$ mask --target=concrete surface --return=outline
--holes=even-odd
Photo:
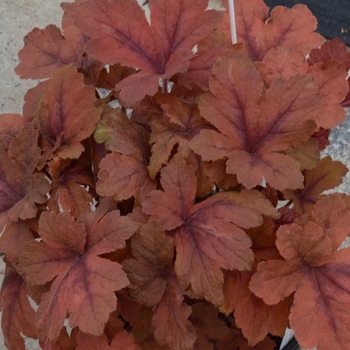
[[[25,80],[20,80],[13,71],[19,61],[16,53],[23,47],[23,37],[35,27],[43,28],[50,23],[60,25],[62,12],[59,6],[62,0],[1,0],[0,7],[0,78],[1,85],[0,94],[0,113],[22,113],[23,97],[26,91],[37,84],[37,81]],[[339,159],[350,168],[350,140],[349,136],[350,128],[350,121],[349,119],[340,127],[336,128],[331,137],[333,145],[327,152],[332,155],[333,159]],[[350,177],[348,176],[338,190],[350,193]],[[40,349],[36,342],[28,341],[25,349],[32,350]],[[0,262],[0,282],[1,284],[4,266]],[[0,336],[0,350],[6,349],[3,345],[2,333]],[[213,0],[217,6],[218,0]],[[138,0],[142,2],[145,0]]]

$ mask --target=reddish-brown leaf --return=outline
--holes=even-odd
[[[189,318],[191,322],[196,329],[197,337],[196,341],[194,345],[194,350],[214,350],[213,345],[209,340],[217,340],[221,338],[228,333],[228,329],[223,321],[218,318],[218,310],[211,304],[202,302],[198,302],[190,306],[192,307],[192,312],[190,318]]]
[[[342,179],[346,174],[348,170],[345,165],[338,161],[333,161],[330,157],[326,157],[321,160],[319,165],[315,168],[304,172],[304,185],[302,190],[283,190],[284,198],[293,200],[293,209],[300,214],[311,212],[315,203],[322,197],[322,192],[332,189],[342,183]]]
[[[191,307],[183,302],[182,289],[175,275],[166,277],[166,290],[158,305],[153,318],[154,336],[160,345],[164,344],[168,344],[172,350],[191,350],[196,339],[196,330],[188,319],[188,318],[191,313]]]
[[[252,274],[251,272],[228,271],[225,277],[224,291],[225,301],[223,308],[226,314],[234,311],[235,320],[237,327],[241,328],[244,336],[248,341],[248,345],[252,347],[264,340],[269,333],[283,338],[288,321],[289,310],[286,303],[282,301],[275,305],[266,305],[263,300],[255,296],[249,289],[249,284]]]
[[[60,335],[57,340],[56,342],[53,342],[49,339],[46,340],[44,344],[42,342],[38,342],[43,350],[76,350],[77,346],[77,344],[76,339],[79,332],[78,328],[73,328],[75,329],[70,330],[70,335],[68,334],[67,329],[65,326],[61,331]]]
[[[47,201],[47,194],[50,190],[50,186],[44,174],[35,172],[40,156],[41,151],[37,144],[39,133],[33,127],[29,127],[22,130],[11,142],[8,151],[3,143],[0,148],[0,187],[1,199],[0,212],[7,212],[11,220],[15,221],[36,217],[37,209],[36,203],[41,204]]]
[[[62,158],[78,158],[84,149],[81,142],[93,133],[96,124],[100,118],[101,110],[94,107],[95,95],[95,89],[91,86],[83,86],[84,82],[83,75],[77,72],[76,68],[71,64],[56,71],[52,76],[50,80],[46,83],[43,95],[40,101],[36,116],[36,122],[43,137],[43,143],[42,147],[44,151],[43,162],[51,158],[54,153]]]
[[[350,220],[348,211],[344,214],[344,205],[336,196],[331,196],[318,203],[312,214],[314,221],[309,221],[303,228],[295,224],[281,226],[278,231],[276,243],[281,255],[286,259],[259,263],[258,270],[252,278],[249,287],[258,296],[264,299],[267,304],[275,304],[282,299],[295,292],[293,305],[289,319],[291,328],[295,331],[295,335],[300,345],[306,348],[316,347],[321,350],[326,349],[339,349],[346,348],[349,341],[350,318],[346,306],[350,301],[350,266],[348,260],[349,248],[337,251],[336,243],[343,241],[348,233],[348,226],[344,222],[344,215]],[[343,213],[338,217],[338,212]],[[324,218],[329,216],[329,220]]]
[[[16,222],[12,222],[7,223],[1,236],[0,241],[0,251],[5,254],[7,259],[11,262],[13,266],[16,266],[23,251],[24,251],[25,243],[32,240],[34,238],[31,232],[29,223],[27,221],[19,220]]]
[[[99,165],[100,170],[98,174],[97,191],[100,195],[107,196],[113,195],[115,200],[120,201],[134,196],[138,204],[141,196],[155,188],[155,182],[150,179],[147,168],[149,164],[150,153],[149,146],[149,134],[139,125],[127,118],[126,114],[119,109],[105,108],[102,121],[98,124],[94,135],[97,142],[105,144],[106,148],[112,152],[102,159]]]
[[[318,93],[318,88],[310,75],[295,75],[287,80],[282,77],[277,78],[267,90],[262,78],[254,66],[246,57],[239,54],[232,53],[230,57],[219,58],[213,69],[213,74],[210,81],[210,91],[200,96],[199,106],[202,116],[219,130],[204,130],[190,142],[190,147],[206,161],[214,161],[227,158],[226,165],[228,174],[236,174],[238,181],[247,188],[251,188],[261,184],[264,178],[269,185],[280,190],[287,188],[302,188],[302,176],[299,163],[288,156],[280,153],[291,147],[302,146],[311,136],[315,129],[315,123],[309,119],[316,117],[321,106],[321,98]]]
[[[151,307],[158,303],[164,294],[166,287],[166,276],[172,272],[172,265],[174,252],[173,247],[173,243],[171,237],[165,235],[164,230],[159,226],[153,222],[143,226],[140,233],[134,235],[131,242],[132,254],[137,259],[124,260],[122,264],[125,272],[126,272],[131,283],[131,296],[139,303]]]
[[[17,114],[1,114],[0,117],[0,139],[4,144],[7,148],[9,146],[13,138],[15,138],[24,126],[27,123],[31,121],[31,119],[29,118],[23,118],[21,115]]]
[[[125,331],[119,333],[115,336],[110,345],[105,334],[99,337],[89,334],[85,334],[81,332],[78,334],[77,341],[78,346],[77,346],[76,350],[85,350],[89,349],[94,350],[142,350],[139,346],[134,343],[134,336]]]
[[[319,94],[323,97],[322,106],[322,112],[315,120],[318,126],[326,129],[330,129],[338,125],[346,119],[346,112],[340,104],[345,98],[349,91],[348,82],[346,81],[347,75],[347,71],[344,66],[344,64],[338,61],[330,61],[325,64],[321,63],[317,63],[309,68],[308,73],[312,75],[316,84],[319,88]]]
[[[294,47],[277,46],[279,47],[274,48],[267,52],[263,59],[261,63],[256,61],[255,65],[259,71],[267,87],[269,87],[274,80],[281,76],[287,79],[296,74],[306,74],[308,69],[308,64],[305,56],[302,51]]]
[[[77,58],[81,51],[81,48],[73,42],[67,41],[57,26],[50,24],[44,29],[34,28],[30,33],[25,36],[24,40],[25,46],[19,51],[18,56],[21,61],[15,69],[16,73],[22,78],[29,79],[38,79],[47,78],[56,70],[70,63],[76,62]]]
[[[179,72],[183,72],[189,67],[189,59],[194,56],[192,50],[195,45],[216,29],[223,15],[216,11],[206,11],[208,1],[202,0],[194,0],[186,1],[170,0],[166,2],[159,0],[154,1],[150,4],[151,16],[151,26],[147,22],[144,12],[136,0],[118,0],[114,1],[106,0],[90,0],[84,3],[74,4],[66,3],[62,5],[64,10],[75,19],[75,23],[81,31],[93,39],[84,48],[94,57],[108,64],[120,63],[127,66],[140,68],[140,72],[125,79],[116,86],[116,90],[121,90],[120,98],[127,106],[142,99],[147,94],[152,96],[157,92],[159,79],[168,79]]]
[[[319,34],[314,32],[317,26],[317,21],[308,8],[304,5],[297,4],[292,9],[282,6],[277,6],[269,14],[269,9],[262,0],[254,0],[250,1],[242,0],[235,0],[235,12],[238,42],[242,42],[246,54],[256,61],[261,61],[269,50],[278,46],[296,47],[306,55],[313,49],[319,47],[324,41],[323,37]],[[227,10],[225,14],[220,28],[226,35],[230,37],[230,22],[228,8],[228,1],[226,0],[223,3]]]
[[[317,63],[321,62],[326,65],[328,61],[337,60],[341,61],[345,65],[345,69],[348,70],[350,69],[350,54],[348,50],[346,45],[342,42],[340,38],[335,38],[331,40],[324,42],[322,46],[318,48],[313,49],[310,53],[308,58],[308,62],[310,66],[311,66]]]
[[[198,108],[196,104],[191,104],[181,101],[178,97],[167,95],[160,95],[156,97],[165,113],[165,118],[157,119],[151,122],[152,130],[150,140],[152,154],[148,168],[149,173],[152,180],[156,177],[162,166],[168,164],[169,159],[175,150],[186,160],[187,164],[195,169],[198,178],[197,193],[198,197],[203,197],[209,193],[213,189],[213,184],[208,178],[204,171],[204,167],[200,157],[195,154],[189,146],[189,142],[202,130],[208,129],[212,129],[211,125],[200,116]]]
[[[247,339],[243,335],[241,331],[233,324],[228,333],[221,339],[216,343],[218,350],[271,350],[275,349],[276,343],[267,336],[264,340],[252,347],[249,346]]]
[[[52,189],[48,203],[49,210],[53,210],[59,213],[61,208],[66,211],[70,211],[75,217],[90,209],[90,205],[92,201],[92,195],[87,191],[86,186],[93,188],[95,187],[89,156],[86,152],[78,159],[62,159],[58,156],[54,157],[48,164],[50,171],[52,182]]]
[[[47,78],[58,69],[72,63],[76,65],[77,69],[84,74],[86,84],[94,84],[97,80],[99,71],[103,68],[103,64],[94,59],[84,51],[84,47],[89,38],[81,33],[73,24],[73,20],[66,15],[63,15],[62,23],[63,35],[58,27],[51,24],[43,29],[35,28],[28,34],[24,38],[25,46],[19,51],[18,55],[21,61],[15,69],[16,73],[22,78],[40,79]]]
[[[24,253],[21,258],[18,269],[23,273],[30,284],[43,284],[54,279],[49,292],[44,294],[40,302],[36,319],[37,334],[41,340],[50,339],[55,342],[61,331],[67,311],[70,317],[69,323],[72,328],[78,326],[80,330],[97,336],[101,336],[109,315],[116,307],[116,298],[114,292],[128,285],[129,282],[120,264],[99,257],[99,255],[125,247],[125,239],[133,235],[138,226],[126,217],[120,217],[118,211],[108,212],[102,209],[80,216],[77,221],[67,212],[57,214],[53,212],[45,212],[41,214],[39,221],[39,231],[42,241],[34,241],[27,243]]]
[[[250,239],[240,227],[246,228],[260,225],[262,221],[261,214],[276,216],[276,211],[265,198],[258,191],[228,192],[218,193],[199,203],[194,205],[193,201],[196,193],[196,177],[194,171],[186,165],[185,161],[176,155],[161,172],[161,182],[164,192],[159,190],[153,191],[142,199],[142,210],[166,230],[171,230],[176,248],[175,270],[181,285],[184,290],[190,283],[197,298],[204,298],[218,306],[222,304],[223,300],[222,288],[223,280],[221,268],[247,270],[252,269],[254,257],[250,249],[251,243]]]
[[[35,313],[29,302],[26,283],[21,276],[17,274],[16,270],[11,266],[7,266],[3,282],[1,288],[0,299],[2,315],[1,322],[2,333],[3,333],[5,346],[10,350],[25,350],[25,343],[22,335],[36,339],[36,333],[34,321]]]

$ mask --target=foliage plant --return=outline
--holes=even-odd
[[[350,54],[338,38],[327,43],[316,31],[316,20],[305,5],[296,5],[291,9],[279,6],[271,10],[260,0],[235,0],[238,43],[231,45],[228,11],[207,10],[208,0],[149,0],[150,19],[136,0],[77,0],[63,5],[62,30],[53,25],[31,31],[25,38],[16,72],[22,78],[40,79],[40,83],[25,95],[23,115],[3,114],[0,119],[0,223],[2,230],[0,249],[5,255],[6,271],[1,290],[2,328],[7,349],[25,350],[24,336],[38,339],[41,349],[190,350],[273,349],[288,325],[302,347],[332,350],[350,349],[350,248],[338,249],[350,232],[350,198],[344,194],[324,192],[339,185],[348,169],[342,163],[319,155],[329,145],[328,132],[346,118],[345,106],[349,106],[347,72],[350,67]]]

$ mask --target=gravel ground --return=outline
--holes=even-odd
[[[62,0],[2,0],[0,4],[0,71],[1,82],[0,97],[0,113],[21,113],[23,101],[23,97],[26,91],[37,84],[37,81],[24,80],[20,80],[14,72],[14,68],[19,62],[17,53],[23,46],[23,37],[35,27],[43,28],[47,25],[52,23],[60,26],[62,12],[59,6]],[[350,114],[347,120],[339,127],[335,128],[331,135],[332,146],[327,150],[327,154],[331,155],[333,159],[340,160],[350,168],[350,138],[348,137],[350,130]],[[338,190],[350,194],[350,176],[347,176]],[[26,345],[26,350],[34,350],[39,349],[38,342],[28,341]],[[2,282],[4,266],[0,261],[0,283]],[[6,349],[3,345],[3,339],[0,331],[0,350]],[[213,6],[218,6],[219,0],[213,0]],[[64,0],[68,3],[72,0]],[[145,0],[139,0],[140,3]]]

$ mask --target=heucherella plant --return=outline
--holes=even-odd
[[[271,10],[260,0],[235,0],[237,44],[232,44],[228,4],[223,2],[226,10],[208,10],[208,0],[149,0],[150,20],[137,0],[77,0],[63,4],[62,29],[52,25],[31,31],[25,38],[16,72],[21,78],[42,80],[24,96],[23,115],[6,114],[0,115],[0,223],[2,231],[0,249],[5,255],[6,273],[1,289],[2,328],[6,347],[12,350],[25,350],[24,336],[37,339],[42,349],[187,350],[277,349],[287,326],[293,329],[302,347],[332,350],[350,349],[350,248],[338,249],[349,234],[350,220],[350,198],[342,193],[324,194],[340,184],[347,171],[346,165],[319,154],[329,145],[328,133],[346,118],[344,107],[350,106],[347,72],[350,67],[350,54],[338,38],[324,44],[324,38],[315,32],[317,22],[305,5],[296,5],[291,9],[279,6]]]

